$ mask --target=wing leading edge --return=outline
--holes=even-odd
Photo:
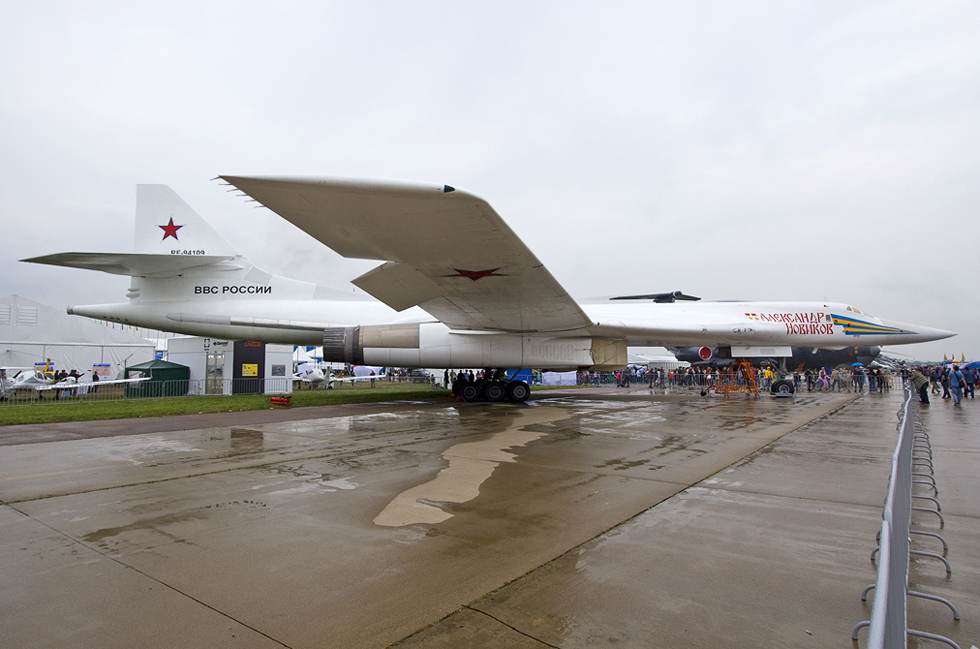
[[[472,194],[445,186],[372,181],[221,176],[224,180],[345,257],[378,260],[385,263],[354,280],[354,284],[398,311],[417,305],[453,329],[520,332],[564,331],[590,326],[591,320],[486,201]]]

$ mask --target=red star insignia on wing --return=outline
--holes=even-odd
[[[497,271],[501,268],[497,268],[482,270],[473,270],[453,269],[458,274],[454,275],[448,275],[444,277],[464,277],[474,281],[490,276],[498,277],[507,275],[503,274],[498,274]]]
[[[180,225],[175,225],[171,216],[168,224],[159,226],[164,232],[163,240],[169,237],[172,237],[176,240],[178,240],[177,234],[177,230],[185,226]]]

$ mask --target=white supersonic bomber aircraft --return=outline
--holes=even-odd
[[[223,180],[345,257],[384,262],[352,282],[371,298],[271,274],[253,266],[166,185],[138,185],[135,253],[61,253],[22,261],[96,270],[132,277],[127,303],[68,307],[69,314],[198,336],[299,345],[323,345],[323,361],[411,368],[512,368],[605,370],[625,367],[628,347],[705,347],[725,349],[733,357],[790,357],[793,345],[835,350],[854,346],[911,344],[947,338],[952,332],[873,317],[847,304],[828,302],[703,302],[679,292],[628,296],[595,303],[577,303],[484,199],[451,186],[368,180],[221,176]],[[529,394],[526,383],[501,379],[498,371],[479,385],[457,385],[465,399],[524,401]]]

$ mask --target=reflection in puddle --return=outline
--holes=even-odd
[[[402,526],[422,523],[433,524],[445,521],[453,516],[440,508],[440,503],[462,503],[474,499],[479,493],[480,486],[486,481],[501,462],[514,462],[517,455],[504,449],[523,446],[544,436],[544,432],[533,432],[521,429],[532,425],[550,422],[570,416],[559,410],[547,407],[536,407],[517,410],[518,416],[508,429],[494,434],[484,441],[455,444],[441,454],[450,463],[433,480],[405,491],[396,497],[373,521],[379,526]]]
[[[230,444],[232,452],[237,453],[252,453],[261,452],[264,448],[264,435],[263,431],[241,428],[231,428],[230,433]]]
[[[123,461],[138,465],[160,460],[178,454],[183,454],[187,455],[199,453],[202,449],[185,439],[167,439],[164,435],[156,434],[140,435],[129,438],[120,437],[112,438],[109,443],[99,443],[92,439],[92,443],[98,451],[103,446],[108,446],[100,454],[110,460]]]
[[[344,477],[332,480],[322,480],[320,483],[321,486],[326,487],[328,491],[347,490],[352,490],[357,488],[359,485],[350,478]]]

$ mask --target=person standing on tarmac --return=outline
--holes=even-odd
[[[949,374],[949,384],[951,389],[954,406],[959,406],[963,395],[963,389],[966,383],[964,374],[959,370],[958,365],[954,364]]]
[[[965,377],[966,383],[964,390],[964,397],[969,395],[971,399],[975,399],[975,387],[977,380],[976,370],[969,368],[962,370]]]
[[[927,405],[930,403],[929,398],[929,392],[930,380],[916,370],[912,370],[909,374],[909,379],[912,381],[913,385],[918,391],[920,398],[920,402]]]

